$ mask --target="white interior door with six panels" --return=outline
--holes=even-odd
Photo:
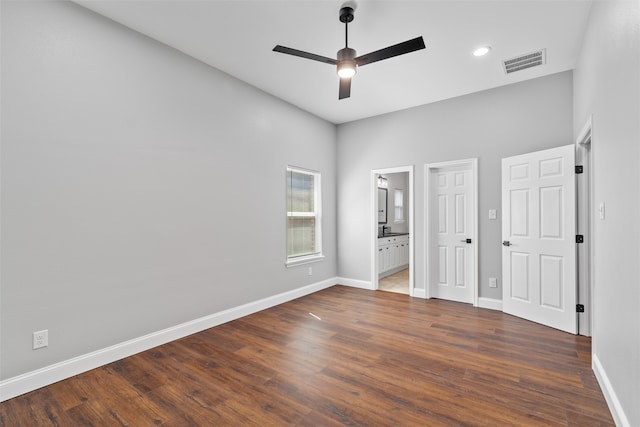
[[[432,215],[435,220],[431,224],[431,233],[437,236],[435,244],[431,251],[431,264],[430,293],[432,297],[467,303],[474,303],[475,276],[474,270],[476,243],[471,239],[474,234],[474,216],[475,208],[473,175],[471,169],[467,166],[451,166],[432,171],[434,189],[437,202],[433,207],[434,211]]]
[[[502,159],[502,218],[503,311],[526,319],[572,333],[577,333],[576,295],[576,239],[575,149],[573,145],[551,149]]]

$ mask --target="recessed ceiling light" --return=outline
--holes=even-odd
[[[491,49],[491,47],[489,46],[484,46],[475,50],[473,53],[474,56],[478,57],[486,55]]]

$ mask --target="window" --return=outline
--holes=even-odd
[[[404,199],[403,190],[399,189],[394,189],[394,205],[395,209],[394,216],[394,223],[404,223]]]
[[[320,174],[312,171],[288,167],[287,172],[287,266],[295,265],[318,260],[323,258],[321,247],[321,191]]]

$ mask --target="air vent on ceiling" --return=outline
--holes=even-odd
[[[503,61],[503,67],[506,74],[509,74],[518,71],[546,64],[546,49],[542,49],[537,51],[522,55]]]

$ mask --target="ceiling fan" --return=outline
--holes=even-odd
[[[354,9],[350,7],[346,6],[340,9],[339,20],[345,24],[345,48],[341,49],[337,52],[337,59],[335,59],[279,45],[274,46],[273,51],[313,60],[337,66],[337,72],[340,78],[339,91],[339,99],[350,98],[351,79],[356,73],[357,67],[362,66],[386,59],[423,49],[425,46],[422,36],[360,56],[356,56],[356,51],[348,46],[348,23],[353,21],[354,17]]]

